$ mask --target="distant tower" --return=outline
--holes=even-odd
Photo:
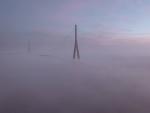
[[[31,53],[31,40],[29,39],[27,43],[27,49],[28,53]]]
[[[76,57],[76,55],[78,59],[80,59],[79,48],[78,47],[77,34],[77,25],[75,25],[75,42],[74,46],[73,59],[77,58]]]

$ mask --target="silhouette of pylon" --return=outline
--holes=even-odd
[[[31,40],[28,40],[27,45],[27,49],[28,53],[31,53]]]
[[[78,59],[80,59],[80,55],[78,46],[77,35],[77,25],[75,23],[75,42],[74,46],[73,59],[77,58],[76,57],[76,55]]]

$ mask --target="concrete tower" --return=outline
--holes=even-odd
[[[73,59],[77,58],[76,57],[76,55],[78,59],[80,59],[80,55],[78,46],[77,35],[77,25],[75,25],[75,42],[74,46]]]

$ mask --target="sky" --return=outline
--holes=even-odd
[[[72,32],[74,24],[78,24],[79,30],[83,36],[101,36],[110,34],[111,36],[116,35],[122,36],[149,35],[150,23],[150,14],[149,16],[150,8],[150,0],[0,0],[0,31],[3,32],[46,32],[56,34],[62,34],[66,35]]]

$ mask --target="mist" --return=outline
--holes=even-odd
[[[149,97],[150,93],[149,84],[150,77],[149,76],[150,71],[149,69],[150,63],[149,59],[150,55],[148,51],[150,47],[148,43],[143,43],[140,38],[135,42],[128,38],[121,40],[117,38],[95,38],[91,37],[87,38],[79,38],[78,41],[81,58],[73,60],[73,56],[74,36],[63,36],[61,37],[42,33],[28,33],[28,35],[16,33],[16,35],[11,34],[12,38],[5,36],[1,37],[0,58],[0,112],[5,113],[45,113],[53,112],[56,113],[71,113],[69,112],[78,113],[114,113],[118,112],[125,113],[144,113],[149,112],[149,107],[150,101]],[[28,52],[28,40],[31,40],[31,50]]]

